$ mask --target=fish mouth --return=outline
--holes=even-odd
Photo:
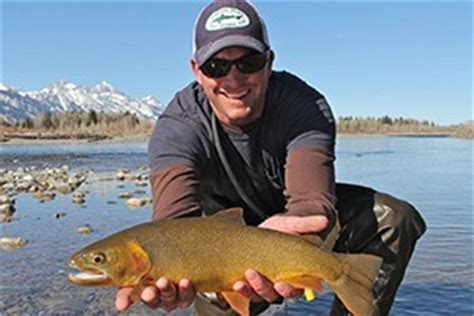
[[[76,269],[81,270],[80,272],[76,273],[71,273],[67,276],[71,282],[75,284],[87,286],[105,286],[111,283],[111,278],[103,271],[92,269],[84,269],[77,266],[73,262],[69,262],[69,266]]]

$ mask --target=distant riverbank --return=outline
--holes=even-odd
[[[150,136],[155,122],[141,120],[129,114],[115,115],[103,113],[92,115],[90,113],[83,117],[75,113],[62,113],[48,116],[41,116],[30,122],[18,122],[14,124],[0,124],[0,143],[18,144],[41,143],[72,143],[105,142],[141,141],[147,140]],[[406,137],[449,137],[474,139],[474,126],[472,122],[458,125],[444,126],[438,125],[433,122],[402,118],[391,118],[386,116],[377,118],[340,117],[337,122],[337,135],[342,138],[353,137],[387,136]]]

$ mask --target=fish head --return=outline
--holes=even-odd
[[[69,274],[69,280],[75,284],[87,286],[112,287],[135,286],[151,269],[151,262],[147,254],[141,246],[135,240],[121,243],[99,242],[91,245],[79,251],[70,257],[68,263],[70,267],[80,270],[80,273],[73,274]]]

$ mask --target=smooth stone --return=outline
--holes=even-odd
[[[3,214],[8,216],[12,216],[15,212],[16,210],[13,204],[3,204],[1,205],[0,206],[0,214]]]
[[[73,196],[72,201],[75,204],[84,204],[86,202],[84,198],[79,198],[81,197],[75,198]]]
[[[56,186],[56,190],[60,193],[63,194],[67,194],[71,192],[72,192],[73,188],[68,184],[67,184],[61,183],[63,184],[59,184]]]
[[[144,180],[143,181],[139,181],[135,182],[135,185],[140,187],[144,187],[148,186],[148,181]]]
[[[0,223],[9,223],[15,220],[14,218],[5,214],[0,214]]]
[[[54,216],[57,220],[58,219],[62,217],[66,216],[66,213],[62,212],[58,212],[60,213],[55,213]]]
[[[0,198],[0,205],[3,204],[13,204],[15,203],[15,199],[12,199],[10,196],[6,195],[1,195]]]
[[[9,250],[16,249],[25,246],[28,242],[27,240],[21,237],[4,237],[0,238],[0,247],[4,249]]]
[[[82,192],[75,192],[72,194],[72,198],[75,199],[83,199],[85,198],[85,194]]]
[[[121,192],[123,193],[119,193],[118,198],[123,199],[128,199],[133,197],[133,193],[129,192]]]
[[[92,233],[92,229],[90,225],[88,224],[87,224],[83,226],[78,228],[77,231],[80,234],[88,234]]]
[[[132,198],[127,200],[127,204],[128,206],[137,207],[141,207],[145,206],[148,202],[148,199],[147,199]]]
[[[55,193],[49,191],[46,191],[42,192],[36,192],[32,194],[32,196],[43,201],[47,201],[52,200],[55,198]]]

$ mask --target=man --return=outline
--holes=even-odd
[[[373,253],[384,259],[379,276],[374,285],[374,314],[388,314],[416,241],[424,231],[424,222],[409,204],[366,188],[344,185],[335,186],[334,165],[335,126],[333,117],[325,98],[317,91],[298,78],[286,72],[276,72],[271,69],[274,57],[263,21],[253,6],[245,1],[224,0],[212,2],[201,11],[195,24],[193,56],[191,62],[196,81],[178,93],[158,120],[149,145],[149,153],[153,202],[153,221],[182,216],[210,215],[222,209],[238,206],[243,207],[246,223],[297,235],[315,234],[320,238],[322,247],[332,248],[336,251]],[[151,287],[146,288],[141,295],[142,301],[149,306],[169,310],[188,307],[196,297],[191,281],[184,279],[173,285],[164,275]],[[257,271],[250,269],[245,272],[245,280],[236,283],[233,289],[255,302],[253,313],[260,309],[258,302],[277,302],[282,297],[297,297],[302,291],[284,283],[273,283]],[[131,289],[125,288],[118,291],[116,305],[119,310],[126,310],[131,304],[130,297]],[[337,299],[331,308],[334,315],[346,313],[342,305]],[[201,310],[202,315],[211,315],[210,311]],[[217,299],[214,305],[225,305]]]

